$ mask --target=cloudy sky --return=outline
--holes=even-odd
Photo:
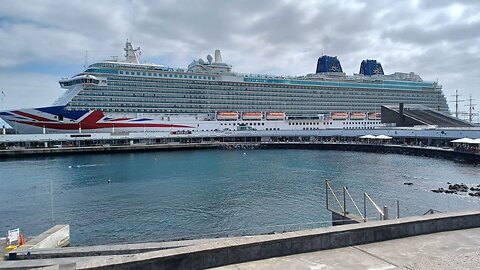
[[[63,91],[57,83],[60,78],[69,77],[82,70],[85,63],[85,53],[88,49],[88,64],[120,55],[127,37],[142,48],[142,60],[174,67],[185,67],[194,59],[202,58],[220,48],[225,61],[233,66],[235,71],[247,73],[260,73],[290,75],[301,75],[314,72],[318,57],[323,54],[338,56],[346,74],[358,73],[362,59],[376,59],[381,62],[386,73],[413,71],[428,81],[439,80],[449,101],[457,88],[465,100],[471,95],[480,104],[480,0],[451,1],[447,0],[413,1],[383,0],[327,0],[323,1],[273,0],[244,0],[240,1],[210,0],[173,0],[169,1],[115,0],[90,1],[36,0],[29,1],[1,0],[0,21],[0,90],[4,91],[3,109],[8,109],[50,105]],[[452,111],[455,104],[449,103]]]

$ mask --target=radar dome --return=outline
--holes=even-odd
[[[205,62],[201,57],[198,61],[199,64],[205,64]]]
[[[207,55],[207,59],[208,63],[211,63],[213,59],[212,55],[208,54],[210,55]]]

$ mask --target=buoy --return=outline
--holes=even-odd
[[[242,153],[245,155],[246,155],[246,152]]]
[[[108,184],[112,183],[111,182],[110,178],[109,180],[108,178]]]
[[[71,164],[69,167],[68,165],[68,168],[72,168]]]

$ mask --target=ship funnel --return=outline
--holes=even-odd
[[[377,75],[384,75],[384,72],[381,63],[376,61],[377,60],[372,60],[366,59],[368,60],[363,60],[361,63],[360,70],[360,74],[368,76]]]
[[[317,64],[316,73],[342,73],[343,71],[340,62],[336,56],[334,57],[323,55],[318,60]]]
[[[215,50],[215,63],[223,63],[221,54],[220,50],[216,49],[218,50]]]

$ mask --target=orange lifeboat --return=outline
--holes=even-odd
[[[353,120],[364,120],[366,117],[367,116],[366,113],[360,112],[355,112],[350,114],[350,119]]]
[[[217,120],[238,120],[238,113],[236,112],[218,112],[217,115]]]
[[[269,120],[284,120],[286,118],[286,114],[282,112],[271,112],[266,114],[266,119]]]
[[[245,112],[244,114],[243,112],[242,119],[245,120],[262,120],[262,113],[260,112]]]
[[[332,119],[335,120],[346,120],[348,117],[348,113],[344,112],[333,112],[331,115]]]
[[[380,120],[381,118],[381,113],[379,112],[372,112],[368,113],[368,119],[371,120]]]

